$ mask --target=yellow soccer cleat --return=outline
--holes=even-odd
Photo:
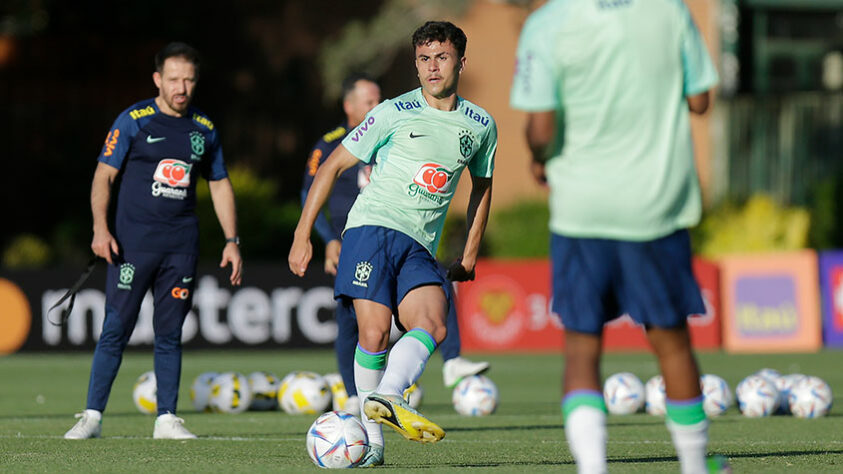
[[[444,430],[414,409],[404,400],[399,396],[373,393],[366,398],[364,405],[364,411],[367,417],[376,422],[390,426],[407,439],[424,443],[432,443],[441,440],[445,435]]]

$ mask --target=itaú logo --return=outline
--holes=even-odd
[[[448,193],[454,173],[441,165],[434,163],[425,163],[417,172],[413,181],[431,193]]]
[[[188,187],[190,184],[190,175],[191,165],[183,161],[175,159],[165,159],[160,161],[155,171],[153,178],[156,181],[174,187]]]

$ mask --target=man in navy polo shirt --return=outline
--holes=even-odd
[[[94,237],[91,246],[95,254],[108,261],[106,289],[106,314],[93,359],[86,410],[76,415],[79,420],[65,435],[68,440],[100,437],[102,416],[127,343],[133,331],[144,294],[151,288],[154,298],[154,369],[157,381],[157,416],[152,437],[162,439],[191,439],[197,437],[183,426],[183,420],[175,416],[181,368],[181,335],[183,322],[192,304],[198,247],[198,219],[195,213],[197,181],[200,175],[208,181],[213,204],[226,239],[220,266],[232,265],[230,280],[233,285],[240,285],[242,267],[237,234],[234,195],[224,163],[218,132],[212,122],[200,111],[190,105],[198,78],[199,64],[197,51],[183,43],[171,43],[156,55],[153,79],[159,93],[157,97],[136,103],[120,114],[108,134],[94,175],[91,192]],[[113,183],[120,176],[120,189],[117,197],[114,235],[110,230],[107,217]]]

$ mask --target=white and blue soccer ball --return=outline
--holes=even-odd
[[[157,381],[154,371],[149,371],[142,374],[136,381],[133,388],[133,400],[135,405],[141,413],[148,414],[153,414],[157,413]]]
[[[351,414],[340,411],[330,411],[319,416],[309,429],[306,436],[306,444],[309,456],[316,465],[323,468],[349,468],[354,467],[362,461],[368,449],[369,444],[367,434],[361,422]]]
[[[807,378],[807,376],[800,374],[790,374],[786,375],[782,375],[773,382],[779,392],[779,406],[776,413],[779,414],[790,414],[789,397],[792,388],[796,383],[802,379]]]
[[[421,404],[423,399],[424,391],[422,387],[417,383],[415,383],[405,390],[403,394],[403,397],[412,408],[418,408]]]
[[[484,375],[473,375],[462,379],[455,387],[452,394],[452,403],[455,409],[459,414],[467,416],[485,416],[494,413],[497,407],[499,399],[499,393],[497,387],[489,378]]]
[[[325,380],[322,376],[314,372],[300,371],[282,383],[281,388],[278,393],[279,404],[284,411],[291,414],[314,414],[323,413],[331,403],[331,393]]]
[[[777,408],[779,401],[779,395],[774,383],[764,376],[753,374],[743,379],[736,388],[736,394],[740,411],[744,416],[751,417],[763,417],[771,415]]]
[[[211,410],[209,404],[212,384],[215,377],[219,375],[217,372],[204,372],[197,376],[192,383],[190,390],[190,398],[194,409],[200,412],[210,412]]]
[[[768,368],[762,368],[753,375],[759,375],[768,379],[773,382],[782,376],[781,373],[774,369]]]
[[[815,418],[824,416],[830,411],[833,399],[833,395],[830,387],[825,381],[818,377],[812,376],[802,378],[795,382],[790,389],[788,398],[790,410],[793,415],[799,418]]]
[[[638,377],[628,371],[614,374],[607,379],[604,384],[603,394],[607,409],[611,414],[624,415],[635,413],[643,407],[645,402],[645,389],[643,384]]]
[[[263,371],[258,371],[251,373],[248,377],[248,382],[252,397],[249,410],[262,411],[274,410],[278,408],[278,399],[277,394],[280,382],[278,378],[274,374]]]
[[[662,416],[666,414],[666,394],[664,380],[662,375],[657,375],[650,378],[645,385],[645,410],[648,414],[656,416]]]
[[[724,379],[714,374],[704,374],[701,378],[701,389],[703,397],[703,408],[707,416],[712,417],[722,415],[732,404],[733,400],[730,387]]]
[[[243,374],[236,372],[227,372],[221,374],[214,378],[211,388],[211,392],[209,400],[209,406],[213,412],[236,414],[246,411],[250,406],[252,397],[251,392],[247,378]]]

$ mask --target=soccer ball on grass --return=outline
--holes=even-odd
[[[306,445],[309,456],[317,466],[325,468],[346,468],[355,467],[364,457],[368,448],[368,439],[365,429],[359,420],[349,413],[338,411],[330,411],[319,416],[309,429],[306,436]]]

